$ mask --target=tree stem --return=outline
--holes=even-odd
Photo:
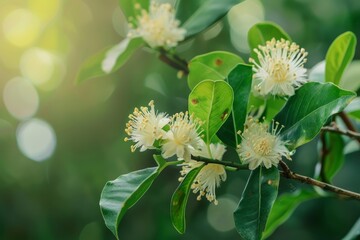
[[[159,59],[165,63],[173,68],[183,72],[186,75],[190,74],[189,73],[188,65],[187,61],[181,58],[175,54],[172,54],[163,49],[158,50],[160,51]]]
[[[334,193],[342,197],[360,200],[360,194],[355,192],[340,188],[325,182],[319,181],[310,177],[301,175],[294,172],[289,168],[285,162],[281,161],[280,160],[280,165],[283,171],[280,172],[281,175],[286,178],[295,180],[300,182],[319,187],[323,189]],[[248,169],[248,166],[233,162],[221,161],[210,159],[199,157],[195,157],[193,155],[191,159],[198,161],[204,162],[207,164],[218,164],[234,168],[238,170],[243,170]]]
[[[290,169],[285,162],[281,161],[280,160],[280,165],[283,170],[283,172],[281,172],[281,175],[286,178],[295,180],[311,185],[319,187],[325,190],[333,192],[340,196],[353,199],[360,200],[360,194],[358,193],[343,189],[327,183],[322,182],[312,178],[295,173],[292,171]]]

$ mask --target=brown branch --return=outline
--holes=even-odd
[[[327,181],[324,169],[324,165],[326,160],[327,155],[329,154],[329,150],[327,146],[326,137],[324,132],[321,132],[320,134],[320,138],[322,146],[320,156],[321,154],[320,161],[320,176],[321,180],[322,180],[328,183],[328,181]]]
[[[320,181],[316,180],[312,178],[295,173],[289,168],[285,162],[281,161],[280,160],[279,164],[283,170],[280,173],[283,177],[294,180],[311,185],[319,187],[323,189],[334,193],[345,198],[350,198],[358,200],[360,200],[360,194],[355,192],[340,188],[330,184]],[[199,157],[192,156],[191,159],[198,161],[204,162],[207,164],[218,164],[234,168],[238,170],[243,170],[248,169],[248,165],[243,165],[238,163],[225,161],[221,161],[210,159]]]
[[[282,176],[287,178],[290,179],[296,180],[307,184],[319,187],[325,190],[333,192],[340,196],[347,198],[351,198],[353,199],[360,200],[360,194],[358,193],[343,189],[330,184],[319,181],[309,177],[305,176],[292,172],[285,162],[281,161],[280,160],[280,165],[283,170],[281,173]]]
[[[339,129],[336,125],[333,124],[332,126],[326,126],[322,128],[322,131],[325,131],[332,132],[347,136],[356,140],[360,143],[360,133],[356,132],[352,130],[343,130]]]
[[[166,51],[167,50],[162,49],[158,50],[160,51],[159,59],[168,65],[178,70],[183,72],[186,75],[190,74],[189,73],[188,65],[187,61],[181,58],[175,54],[171,54]]]
[[[348,129],[353,132],[357,132],[357,130],[348,117],[344,112],[341,112],[338,114]]]

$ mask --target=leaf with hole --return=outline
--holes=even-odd
[[[212,138],[217,132],[229,116],[232,109],[233,101],[234,96],[233,91],[230,85],[224,81],[219,80],[217,81],[209,80],[205,80],[196,85],[189,95],[188,105],[190,114],[194,114],[194,116],[198,118],[203,122],[204,137],[205,143],[210,143]]]
[[[244,62],[240,57],[234,54],[228,52],[220,51],[216,51],[194,57],[190,62],[189,67],[188,84],[191,90],[200,82],[207,79],[216,80],[225,80],[234,67],[238,64]]]

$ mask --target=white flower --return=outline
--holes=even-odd
[[[265,46],[260,46],[254,50],[258,57],[259,63],[255,62],[253,58],[248,61],[254,64],[254,78],[255,88],[259,93],[259,94],[264,96],[269,94],[283,96],[292,96],[297,88],[307,81],[306,76],[306,70],[303,65],[306,61],[307,52],[302,48],[300,49],[298,45],[282,39],[277,41],[273,38],[271,41],[267,41]]]
[[[291,160],[289,151],[286,147],[286,142],[282,141],[279,136],[279,132],[281,131],[282,127],[279,128],[279,122],[272,123],[271,132],[269,132],[269,126],[254,119],[250,117],[247,121],[245,125],[244,131],[241,136],[242,140],[241,144],[238,147],[238,153],[241,159],[244,164],[249,164],[249,169],[254,170],[262,164],[268,169],[273,165],[276,167],[283,156],[290,160]]]
[[[125,131],[130,137],[125,139],[125,141],[131,140],[136,144],[131,146],[131,152],[135,152],[136,148],[140,148],[140,151],[144,151],[147,149],[152,149],[155,141],[161,139],[165,133],[163,127],[170,122],[170,120],[165,113],[156,113],[154,107],[154,102],[150,100],[149,107],[150,105],[150,110],[146,107],[141,107],[140,110],[137,108],[135,108],[133,114],[129,114],[129,121],[126,125]]]
[[[194,193],[199,193],[197,200],[201,200],[202,196],[206,196],[207,200],[214,203],[215,205],[219,204],[216,198],[215,188],[220,186],[221,181],[225,181],[227,176],[224,166],[220,164],[209,163],[204,166],[200,171],[196,177],[191,187]],[[193,154],[197,156],[212,159],[221,161],[222,157],[226,150],[224,145],[219,143],[215,144],[210,144],[209,150],[206,145],[203,141],[200,148],[200,150]],[[199,167],[205,163],[200,161],[190,160],[189,162],[185,162],[180,173],[183,176],[179,178],[179,182],[183,180],[185,175],[193,169]]]
[[[171,48],[177,46],[178,42],[184,40],[186,32],[186,30],[182,28],[179,28],[180,22],[175,19],[175,15],[173,7],[169,3],[159,4],[151,1],[149,9],[149,12],[143,9],[142,8],[141,13],[136,19],[136,28],[130,25],[130,30],[127,37],[141,37],[153,48],[158,47]]]
[[[168,158],[174,155],[177,155],[178,159],[182,160],[183,159],[187,161],[191,159],[191,151],[197,149],[200,143],[201,139],[199,134],[200,132],[200,127],[201,123],[198,119],[194,119],[192,115],[189,115],[187,111],[185,114],[181,112],[182,113],[176,113],[172,118],[170,124],[170,130],[163,136],[164,142],[162,149],[162,155],[164,158]]]

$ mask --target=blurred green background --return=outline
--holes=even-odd
[[[0,239],[114,239],[103,223],[98,204],[102,188],[106,182],[122,174],[155,164],[151,158],[151,153],[130,153],[130,144],[123,142],[125,124],[134,107],[144,105],[154,98],[158,110],[173,113],[186,110],[187,96],[189,92],[185,79],[177,79],[175,70],[157,60],[157,56],[147,49],[138,51],[121,70],[109,76],[88,81],[78,85],[74,84],[77,71],[84,60],[99,50],[117,43],[126,35],[127,25],[116,0],[107,1],[83,0],[0,0],[0,94]],[[285,29],[295,41],[309,52],[307,67],[311,67],[325,58],[326,50],[335,37],[348,30],[353,31],[360,40],[360,1],[356,0],[286,0],[271,1],[248,0],[232,9],[228,16],[194,39],[182,44],[178,49],[180,55],[188,60],[196,55],[215,50],[225,50],[235,52],[246,59],[249,51],[246,40],[246,32],[254,23],[265,20],[274,21]],[[120,239],[239,239],[233,227],[232,213],[240,197],[249,171],[229,173],[228,179],[218,191],[219,206],[215,207],[205,201],[197,202],[195,195],[190,196],[187,214],[187,233],[180,236],[171,225],[169,214],[170,197],[177,185],[178,169],[167,169],[140,202],[127,213],[120,225]],[[329,198],[303,203],[289,221],[275,232],[271,239],[339,239],[345,235],[360,215],[360,203]],[[334,180],[335,184],[360,193],[359,166],[360,152],[356,151],[346,156],[345,166]],[[301,148],[290,165],[298,172],[312,176],[317,159],[317,146],[313,142]],[[294,191],[298,188],[307,186],[285,180],[281,182],[280,191]],[[355,58],[359,60],[360,54],[358,46]]]

